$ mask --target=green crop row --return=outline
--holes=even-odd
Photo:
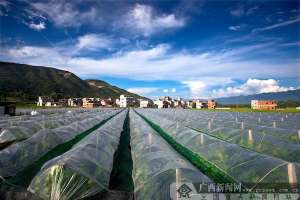
[[[218,183],[235,183],[236,181],[230,176],[217,167],[200,156],[199,154],[195,153],[189,149],[184,146],[180,144],[175,140],[158,125],[154,123],[142,115],[138,113],[136,113],[140,116],[157,132],[158,132],[160,136],[166,140],[174,149],[182,155],[195,166],[202,172],[212,179],[214,181]]]

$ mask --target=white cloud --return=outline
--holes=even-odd
[[[165,93],[170,93],[168,92],[172,93],[176,93],[176,88],[172,88],[170,89],[163,89],[164,94]]]
[[[45,23],[44,22],[40,22],[36,24],[32,22],[33,23],[29,23],[29,27],[32,29],[39,31],[40,31],[46,28]]]
[[[242,27],[240,26],[229,26],[228,29],[234,31],[236,31],[240,29]]]
[[[70,55],[66,54],[58,48],[37,47],[33,46],[25,46],[18,48],[14,48],[7,50],[3,51],[0,53],[0,57],[3,56],[7,57],[9,61],[13,62],[29,64],[42,66],[57,67],[61,69],[70,70],[70,68],[67,68],[66,65],[67,61],[71,58]]]
[[[166,14],[156,15],[154,12],[153,8],[150,6],[138,4],[131,10],[130,11],[128,15],[127,15],[125,24],[130,28],[134,29],[134,31],[138,31],[142,33],[144,36],[148,36],[159,32],[164,29],[168,29],[181,27],[185,25],[185,23],[184,19],[176,17],[174,14]]]
[[[191,94],[193,98],[198,98],[202,96],[200,95],[204,93],[202,92],[204,92],[206,88],[206,84],[202,81],[198,80],[194,81],[183,81],[182,83],[188,86],[190,90]]]
[[[102,49],[104,48],[109,49],[113,46],[113,42],[110,38],[103,35],[97,34],[86,34],[86,35],[79,37],[77,42],[76,47],[78,50],[93,50]]]
[[[199,97],[209,95],[208,91],[214,88],[223,87],[232,82],[231,78],[240,79],[247,79],[250,77],[257,77],[259,72],[259,77],[285,78],[294,77],[300,73],[299,68],[299,59],[292,59],[286,60],[283,68],[281,63],[274,60],[268,61],[257,59],[253,60],[246,59],[250,52],[259,53],[271,48],[272,50],[278,47],[278,44],[274,45],[270,43],[241,47],[233,49],[222,49],[213,51],[196,53],[182,52],[172,52],[168,50],[172,47],[165,44],[160,44],[151,48],[139,50],[121,52],[118,54],[113,54],[111,57],[98,59],[74,55],[72,51],[74,45],[67,48],[58,47],[54,48],[48,47],[42,47],[26,46],[19,48],[13,48],[5,50],[0,53],[0,59],[10,61],[36,65],[51,66],[71,71],[80,76],[95,75],[101,76],[101,75],[133,79],[138,80],[171,80],[181,82],[187,86],[191,92],[192,96]],[[167,91],[171,92],[172,88]]]
[[[152,87],[137,87],[133,88],[128,88],[127,91],[137,94],[142,95],[148,95],[154,92],[158,91],[158,88]]]
[[[270,26],[259,28],[253,29],[252,32],[257,32],[269,30],[277,28],[286,26],[292,24],[299,22],[300,22],[300,17],[298,17],[295,19],[290,20],[275,24]]]
[[[213,96],[216,97],[221,97],[234,96],[245,95],[263,93],[275,92],[279,92],[291,90],[296,89],[292,87],[286,87],[280,86],[278,82],[274,79],[267,79],[263,80],[257,79],[252,79],[250,78],[243,84],[239,86],[232,87],[228,87],[224,89],[213,90]]]
[[[65,1],[59,1],[51,0],[47,2],[30,3],[35,8],[36,12],[41,12],[46,15],[52,21],[53,21],[56,26],[63,27],[78,27],[87,22],[92,22],[96,20],[98,21],[102,19],[98,18],[96,19],[97,14],[97,10],[96,9],[92,7],[84,11],[80,10],[74,3]]]
[[[182,81],[181,83],[187,86],[189,89],[192,97],[197,98],[206,97],[210,95],[207,90],[208,90],[212,87],[217,86],[227,85],[234,82],[233,81],[232,78],[226,77],[202,77],[201,79],[193,80]]]

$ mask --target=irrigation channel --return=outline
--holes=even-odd
[[[0,151],[0,198],[5,200],[12,199],[49,199],[53,200],[64,199],[104,199],[108,200],[119,199],[134,199],[138,200],[151,199],[170,199],[170,184],[184,182],[242,184],[241,189],[248,189],[259,188],[260,183],[272,183],[274,187],[285,185],[292,188],[299,188],[299,165],[296,158],[288,157],[284,161],[285,155],[265,150],[261,152],[251,146],[239,145],[210,131],[213,120],[217,120],[216,116],[208,122],[209,130],[199,126],[195,126],[189,121],[185,121],[172,112],[141,109],[95,109],[90,110],[74,109],[73,113],[59,110],[56,114],[52,111],[43,115],[43,120],[38,121],[33,128],[24,128],[27,134],[22,134],[22,127],[27,126],[31,120],[36,120],[36,117],[24,116],[25,122],[15,119],[0,119],[0,124],[6,132],[2,132],[5,137],[0,138],[4,145]],[[295,140],[287,141],[290,137],[283,141],[295,147],[294,155],[300,148]],[[13,135],[15,127],[19,127],[18,134]],[[187,112],[190,118],[195,118],[192,112]],[[233,162],[233,155],[226,155],[229,153],[238,155]],[[45,119],[50,125],[45,130]],[[279,139],[273,135],[274,141]],[[258,162],[261,166],[256,166]]]

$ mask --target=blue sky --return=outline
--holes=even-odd
[[[41,1],[29,0],[10,1],[0,0],[1,34],[1,44],[0,60],[14,62],[53,67],[71,71],[83,79],[94,78],[100,79],[133,92],[152,98],[166,95],[174,97],[195,98],[235,96],[267,92],[275,92],[296,89],[300,86],[300,4],[298,0],[255,1],[220,1],[212,0],[170,1],[117,1],[75,0],[71,1],[63,0],[45,0]]]

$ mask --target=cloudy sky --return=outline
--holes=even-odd
[[[0,60],[14,62],[54,67],[71,71],[83,79],[92,78],[101,79],[130,91],[153,98],[164,95],[187,98],[198,97],[220,97],[282,91],[300,88],[300,4],[298,0],[234,1],[207,0],[175,1],[133,1],[109,0],[105,1],[87,0],[37,0],[0,0],[1,33],[0,48]]]

